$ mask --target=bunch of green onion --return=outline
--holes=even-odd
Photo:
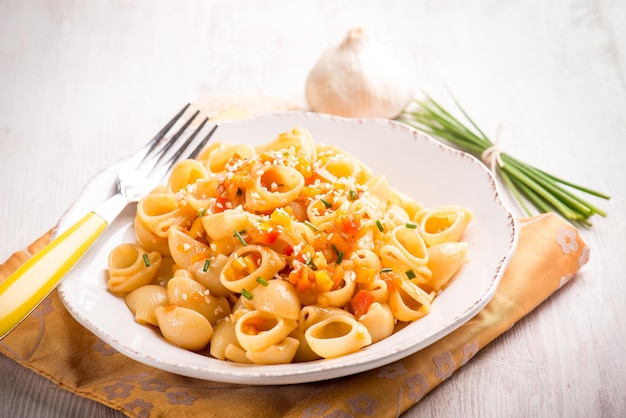
[[[589,218],[595,214],[605,217],[605,212],[575,194],[574,189],[606,200],[610,197],[594,190],[571,183],[525,163],[503,152],[498,152],[494,169],[528,216],[534,215],[526,203],[532,204],[540,213],[557,212],[567,219],[580,225],[591,226]],[[483,132],[455,100],[457,106],[470,125],[464,124],[432,98],[428,97],[423,100],[415,100],[416,109],[406,110],[397,118],[403,122],[450,143],[462,150],[480,158],[486,150],[494,149],[494,144]]]

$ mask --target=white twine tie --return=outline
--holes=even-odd
[[[482,152],[480,157],[483,163],[488,166],[491,171],[495,174],[496,172],[496,165],[503,168],[504,164],[501,158],[501,154],[504,152],[499,148],[501,125],[500,124],[496,133],[496,139],[493,145],[487,148]]]

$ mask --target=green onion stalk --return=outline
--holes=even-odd
[[[504,152],[500,151],[469,116],[456,100],[455,104],[470,124],[463,123],[433,99],[427,96],[424,100],[414,100],[418,108],[406,110],[396,119],[443,140],[483,160],[488,159],[492,162],[491,169],[499,176],[528,216],[534,215],[527,203],[531,204],[539,213],[556,212],[572,222],[580,225],[591,226],[590,217],[595,214],[605,217],[605,212],[574,193],[578,191],[607,200],[611,197],[594,190],[569,182],[523,162]]]

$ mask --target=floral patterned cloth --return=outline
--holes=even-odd
[[[517,250],[507,269],[495,295],[485,308],[467,323],[447,336],[415,354],[383,367],[348,377],[313,383],[284,386],[252,386],[218,383],[179,376],[143,365],[118,353],[76,322],[65,309],[56,292],[52,293],[30,316],[0,342],[0,352],[77,395],[93,399],[121,411],[129,417],[198,416],[240,417],[244,416],[265,417],[389,417],[398,415],[416,403],[471,359],[481,349],[508,329],[575,276],[576,272],[589,260],[589,250],[576,229],[555,214],[548,214],[520,220],[521,229]],[[35,252],[49,241],[49,232],[24,251],[16,253],[0,267],[0,282]]]

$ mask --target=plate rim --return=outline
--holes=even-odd
[[[489,287],[485,289],[481,297],[459,315],[421,338],[416,344],[404,345],[388,355],[373,354],[361,356],[360,360],[347,366],[336,359],[325,359],[302,363],[291,363],[300,366],[286,375],[280,371],[285,365],[246,365],[228,364],[233,366],[226,370],[219,369],[208,372],[204,369],[187,365],[183,367],[152,357],[137,351],[103,331],[75,308],[65,293],[64,281],[59,285],[58,290],[61,301],[72,317],[90,332],[124,355],[143,364],[180,375],[219,382],[258,385],[275,385],[303,383],[350,375],[386,365],[420,351],[464,325],[484,308],[493,297],[508,265],[517,247],[519,235],[519,226],[518,221],[501,196],[502,190],[494,175],[477,158],[466,152],[456,149],[409,125],[389,119],[361,118],[347,118],[305,111],[287,111],[272,113],[251,118],[223,121],[219,121],[220,125],[252,123],[259,120],[279,118],[287,116],[314,118],[331,122],[362,123],[380,123],[391,124],[393,128],[402,129],[416,137],[418,136],[443,150],[471,160],[488,176],[493,194],[492,199],[507,216],[507,229],[510,233],[509,246],[498,261],[495,271],[490,271]],[[83,208],[90,194],[108,185],[112,194],[115,187],[115,180],[120,160],[101,170],[88,182],[72,205],[66,210],[53,230],[52,239],[69,226],[71,215],[78,211],[83,214],[93,208]],[[207,357],[201,354],[193,353],[200,356]],[[344,372],[350,367],[349,373]]]

